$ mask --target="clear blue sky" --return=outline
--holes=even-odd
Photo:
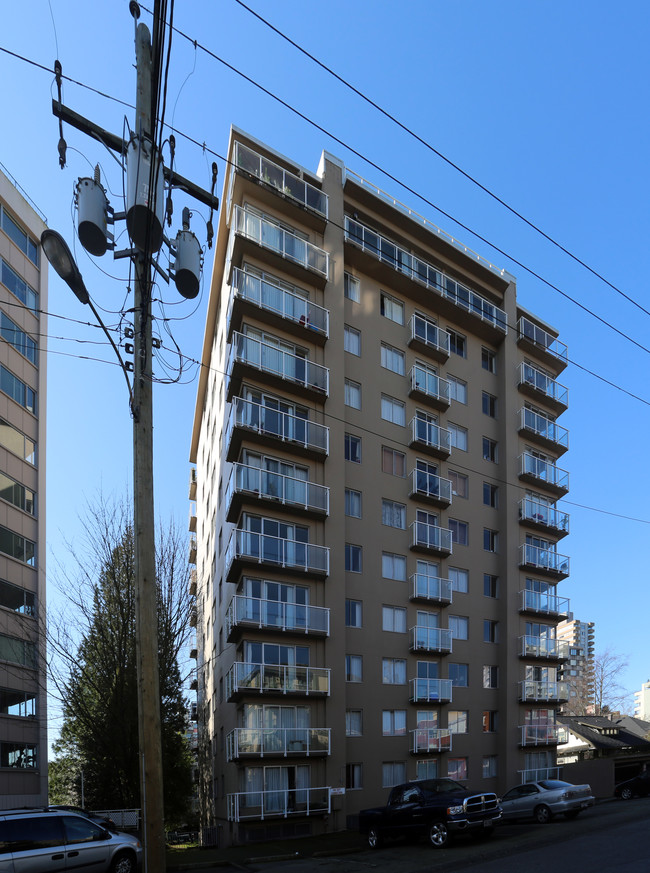
[[[249,2],[255,9],[649,310],[647,259],[650,240],[648,150],[650,7],[642,0],[619,3],[499,0],[377,2],[372,0]],[[546,278],[640,344],[650,348],[650,318],[565,256],[430,152],[331,79],[232,0],[186,0],[176,5],[174,22],[191,40],[174,35],[166,117],[176,128],[223,156],[232,123],[314,170],[323,148],[517,277],[519,301],[558,328],[573,361],[647,401],[640,402],[571,365],[560,378],[570,388],[570,409],[560,420],[570,431],[570,451],[560,463],[571,471],[571,491],[565,504],[571,515],[571,534],[561,545],[572,559],[572,575],[558,589],[579,619],[596,621],[596,649],[613,648],[630,659],[623,682],[632,691],[650,676],[648,568],[647,554],[650,541],[649,388],[650,354],[622,338],[482,242],[218,63],[192,45],[194,39],[275,93],[388,172]],[[98,330],[80,324],[91,317],[51,271],[48,372],[48,551],[50,563],[64,556],[63,539],[78,536],[78,512],[102,490],[120,495],[131,485],[131,428],[124,382]],[[0,160],[44,211],[50,225],[74,240],[71,204],[74,183],[99,161],[110,188],[112,205],[119,209],[122,181],[118,165],[105,148],[67,127],[68,167],[58,169],[58,126],[50,111],[54,77],[0,51],[3,128]],[[135,102],[134,27],[126,0],[84,6],[73,0],[34,0],[24,7],[13,3],[4,9],[0,46],[51,68],[57,56],[66,75],[127,103]],[[188,455],[196,389],[196,369],[189,365],[178,382],[155,387],[155,485],[158,514],[186,523]],[[196,304],[181,302],[175,291],[161,286],[169,330],[185,355],[200,359],[212,253],[207,254],[203,297]],[[93,263],[77,243],[78,260],[90,293],[111,324],[126,295],[126,262],[105,257]],[[63,102],[113,132],[120,134],[133,111],[66,81]],[[212,156],[177,135],[177,170],[207,188]],[[169,373],[177,363],[171,342],[164,341]],[[193,205],[176,196],[174,235],[183,205]],[[203,220],[197,214],[192,226],[204,240]],[[226,168],[219,159],[219,193]]]

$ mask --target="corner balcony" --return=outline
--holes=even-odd
[[[452,600],[452,593],[451,580],[429,575],[415,573],[410,577],[411,587],[410,600],[420,600],[445,606],[451,604]]]
[[[520,689],[520,702],[536,702],[559,703],[565,702],[569,699],[568,690],[568,683],[564,682],[553,682],[530,680],[525,680],[519,683]]]
[[[568,430],[545,416],[523,406],[519,411],[519,417],[518,430],[528,438],[538,443],[543,447],[550,449],[556,453],[562,454],[568,450],[569,436]]]
[[[243,694],[254,694],[312,696],[322,697],[330,695],[330,669],[300,666],[274,665],[244,662],[234,662],[226,676],[226,696],[229,701]]]
[[[263,566],[269,569],[279,569],[287,573],[323,578],[329,574],[329,548],[299,541],[272,536],[240,529],[234,529],[225,554],[225,565],[227,569],[227,581],[232,582],[236,580],[243,566]]]
[[[237,631],[244,632],[252,629],[277,633],[292,633],[324,637],[329,635],[330,623],[330,609],[308,605],[267,600],[240,595],[234,595],[229,605],[226,616],[226,630],[228,641],[234,640]]]
[[[197,574],[196,570],[191,570],[189,576],[188,589],[190,596],[196,596],[197,592]]]
[[[227,819],[233,822],[286,818],[292,816],[301,816],[328,815],[330,811],[330,787],[287,789],[280,788],[272,790],[227,794]]]
[[[569,533],[569,515],[546,503],[538,501],[530,497],[520,499],[519,506],[519,522],[537,530],[549,532],[561,539]]]
[[[537,573],[560,580],[569,576],[569,557],[558,553],[546,547],[541,547],[526,543],[520,546],[520,567],[527,569],[532,569]]]
[[[286,509],[309,517],[323,519],[329,515],[329,488],[325,486],[240,463],[234,463],[226,488],[224,500],[227,512],[227,520],[232,522],[238,519],[243,503],[251,501],[276,509]]]
[[[561,640],[529,635],[525,635],[519,638],[520,646],[519,657],[527,659],[536,659],[550,661],[566,661],[569,656],[569,646],[568,642]]]
[[[230,342],[234,330],[240,329],[244,314],[248,314],[264,319],[265,324],[287,331],[304,342],[314,343],[323,346],[329,335],[329,311],[310,300],[304,295],[292,292],[257,275],[234,267],[231,278],[231,290],[227,315],[227,337]]]
[[[434,679],[416,678],[409,681],[410,690],[409,700],[413,703],[448,703],[452,701],[452,681],[449,679]]]
[[[559,736],[559,726],[552,724],[547,725],[525,725],[519,727],[520,735],[519,745],[523,747],[528,747],[557,745]]]
[[[188,496],[190,501],[196,501],[197,483],[197,472],[196,468],[190,468],[189,487],[189,492]]]
[[[451,453],[451,436],[448,430],[419,417],[414,417],[409,424],[411,433],[409,446],[425,452],[438,458],[447,459]]]
[[[519,478],[524,481],[536,486],[542,486],[552,492],[559,497],[564,496],[569,490],[569,473],[551,463],[524,451],[519,457]]]
[[[518,323],[518,337],[517,341],[520,346],[534,354],[555,369],[562,370],[568,365],[568,353],[567,346],[552,335],[526,317],[521,316]]]
[[[543,592],[539,592],[528,590],[523,590],[519,592],[520,598],[520,612],[560,619],[566,619],[569,615],[569,598],[561,598],[554,594]]]
[[[452,501],[452,484],[450,480],[441,477],[423,470],[413,469],[410,474],[411,484],[409,496],[438,506],[445,507],[450,505]]]
[[[523,361],[519,367],[519,378],[518,387],[521,392],[536,400],[540,400],[546,405],[550,406],[557,415],[563,412],[568,408],[568,389],[537,368]]]
[[[450,337],[449,333],[415,312],[409,321],[410,335],[407,344],[416,351],[424,353],[433,358],[442,362],[446,361],[450,354]]]
[[[411,535],[411,540],[410,549],[425,552],[445,556],[452,554],[452,538],[451,531],[433,524],[415,521],[410,525]]]
[[[305,240],[301,236],[268,219],[235,204],[233,211],[227,258],[234,266],[239,266],[246,255],[260,257],[260,248],[265,250],[264,260],[272,266],[299,279],[324,288],[329,276],[329,255],[327,251]]]
[[[226,738],[226,757],[228,762],[245,758],[326,756],[330,754],[330,728],[263,728],[257,729],[237,728],[229,733]]]
[[[441,378],[424,367],[414,364],[409,373],[409,395],[417,400],[423,401],[436,408],[444,410],[450,406],[450,385],[449,381]]]
[[[227,398],[229,402],[239,392],[243,379],[247,376],[252,375],[272,386],[318,402],[324,402],[327,398],[329,390],[329,369],[306,358],[283,350],[275,346],[247,335],[235,332],[232,339],[226,374],[227,382]]]
[[[189,542],[189,546],[188,563],[192,565],[196,565],[197,555],[197,542],[196,537],[191,537]]]
[[[433,652],[441,654],[447,654],[452,652],[452,637],[451,630],[447,629],[426,627],[424,626],[415,626],[410,629],[410,650],[413,652]]]
[[[274,448],[280,447],[287,448],[293,453],[317,460],[323,460],[329,455],[329,428],[323,425],[272,407],[237,397],[232,400],[231,408],[225,432],[225,444],[227,448],[227,461],[233,461],[238,457],[243,440]]]
[[[450,730],[445,729],[417,729],[410,731],[411,739],[410,750],[411,754],[429,754],[447,752],[451,751],[452,747],[452,742]]]

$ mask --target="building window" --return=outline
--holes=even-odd
[[[362,546],[345,543],[345,569],[349,572],[362,573]]]
[[[357,463],[361,463],[361,438],[345,433],[345,460]]]
[[[446,377],[450,386],[450,399],[452,399],[463,404],[467,404],[467,382],[458,378],[448,374]]]
[[[422,760],[416,762],[416,779],[418,780],[438,778],[438,762],[435,760]]]
[[[448,423],[447,428],[450,435],[450,445],[460,450],[464,451],[468,451],[468,433],[467,429],[456,424]]]
[[[0,312],[0,335],[3,339],[31,362],[34,366],[38,366],[38,354],[36,342],[8,317],[4,312]]]
[[[482,410],[484,414],[496,419],[497,411],[497,398],[494,396],[486,392],[482,392]]]
[[[1,270],[0,279],[5,286],[38,318],[40,314],[39,311],[39,296],[37,292],[29,286],[19,274],[15,272],[7,262],[0,258],[0,264]]]
[[[14,689],[4,688],[0,688],[0,715],[11,716],[23,718],[35,718],[37,714],[37,695],[32,692],[19,691]]]
[[[497,463],[498,459],[498,450],[497,442],[484,436],[482,442],[482,455],[484,460],[485,460]]]
[[[0,606],[18,613],[32,617],[36,617],[36,595],[18,586],[0,579]]]
[[[355,302],[360,302],[360,282],[357,278],[346,272],[344,274],[344,297]]]
[[[4,419],[0,418],[0,445],[7,449],[22,459],[35,466],[36,464],[36,443],[10,424]]]
[[[468,732],[468,711],[460,711],[448,710],[448,730],[453,734],[464,734]]]
[[[498,732],[498,712],[487,710],[482,712],[482,728],[483,732]]]
[[[380,359],[382,367],[400,375],[405,375],[405,356],[403,352],[385,343],[381,343],[381,355]]]
[[[9,636],[4,634],[0,634],[0,661],[7,661],[27,667],[35,669],[37,665],[37,656],[35,644],[21,639]]]
[[[0,207],[2,222],[2,229],[7,235],[32,262],[35,266],[39,266],[38,250],[38,245],[18,224],[9,214],[4,207]]]
[[[451,681],[453,687],[468,687],[469,683],[469,664],[453,663],[448,663],[448,677]]]
[[[345,488],[345,516],[352,517],[361,518],[361,492],[356,490]]]
[[[448,569],[448,575],[451,585],[451,590],[461,593],[468,593],[469,581],[469,571],[465,569],[450,567]]]
[[[349,353],[357,356],[361,356],[361,332],[345,324],[344,329],[344,350]]]
[[[482,758],[482,778],[493,778],[497,776],[497,755],[489,755]]]
[[[398,324],[403,325],[404,323],[404,304],[400,301],[382,292],[380,300],[380,309],[381,315]]]
[[[345,379],[344,390],[344,401],[346,406],[357,409],[361,409],[361,386],[360,384],[349,379]]]
[[[363,767],[362,763],[346,763],[346,790],[360,790],[363,786],[362,777]]]
[[[464,358],[467,356],[467,340],[465,336],[449,328],[447,328],[450,338],[450,351]]]
[[[402,452],[383,446],[382,449],[382,471],[391,475],[402,477],[406,476],[406,455]]]
[[[405,762],[384,762],[382,765],[382,787],[386,788],[398,785],[406,781],[406,766]]]
[[[0,552],[5,554],[32,567],[36,567],[36,544],[33,542],[1,525],[0,527]]]
[[[406,557],[398,554],[382,552],[382,577],[399,581],[406,581],[407,567]]]
[[[460,640],[468,640],[469,618],[465,616],[449,615],[448,618],[448,623],[452,638]]]
[[[406,685],[406,660],[402,659],[386,658],[382,658],[382,683],[387,684]]]
[[[400,607],[386,606],[382,606],[382,630],[387,632],[406,633],[407,616],[406,609]]]
[[[483,688],[490,689],[497,689],[499,686],[499,667],[495,665],[485,665],[483,668]]]
[[[362,602],[357,600],[346,599],[345,604],[345,621],[346,627],[358,628],[362,627]]]
[[[448,758],[448,777],[457,781],[465,781],[468,777],[468,765],[467,758],[463,757],[464,758]]]
[[[12,742],[0,742],[0,768],[22,768],[31,769],[38,767],[37,756],[37,746],[33,744],[18,743]]]
[[[483,369],[491,373],[496,373],[496,352],[485,347],[482,347],[481,354],[481,361]]]
[[[363,674],[362,656],[358,655],[345,655],[345,666],[346,682],[357,683],[362,682]]]
[[[492,598],[498,598],[499,594],[498,577],[490,574],[484,574],[484,596]]]
[[[346,710],[346,737],[359,737],[363,735],[362,724],[362,710]]]
[[[0,472],[0,499],[3,499],[25,512],[32,515],[36,515],[36,504],[34,492],[5,474]]]
[[[467,546],[469,537],[468,532],[468,523],[457,519],[449,519],[448,524],[451,534],[452,542],[459,545]]]
[[[484,642],[495,643],[499,643],[499,622],[497,621],[485,619],[483,623],[483,636]]]
[[[498,487],[489,483],[483,482],[483,501],[484,505],[496,508],[498,507]]]
[[[381,417],[382,419],[401,426],[405,426],[405,404],[397,399],[381,394]]]
[[[448,471],[447,475],[451,483],[452,495],[462,498],[468,498],[469,484],[468,476],[455,471]]]
[[[382,736],[406,736],[406,710],[383,710],[382,715]]]
[[[497,552],[498,548],[498,532],[490,529],[484,528],[483,534],[484,550],[490,552]]]
[[[386,526],[402,529],[406,529],[406,506],[398,502],[386,499],[382,499],[382,524]]]
[[[32,414],[36,415],[36,392],[2,365],[0,365],[0,389],[16,402]]]

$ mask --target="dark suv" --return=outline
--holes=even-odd
[[[31,809],[0,810],[0,873],[37,873],[73,870],[78,873],[136,873],[141,864],[142,849],[139,840],[134,836],[120,832],[113,833],[84,817],[73,812]]]

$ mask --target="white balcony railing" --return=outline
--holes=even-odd
[[[291,816],[309,816],[330,814],[330,787],[319,787],[317,788],[302,788],[292,789],[280,788],[272,790],[245,792],[227,795],[227,816],[229,821],[256,820],[264,820],[268,818],[285,818]]]
[[[452,602],[452,591],[451,580],[429,575],[416,573],[410,577],[411,585],[411,598],[427,600],[438,603],[443,603],[448,604]]]
[[[236,760],[242,756],[264,757],[269,756],[299,756],[330,755],[330,728],[262,728],[256,729],[236,728],[226,736],[226,753],[228,761]]]
[[[452,680],[448,679],[420,678],[410,679],[410,700],[415,703],[450,702],[452,699]]]
[[[520,745],[525,746],[552,745],[558,743],[559,727],[553,723],[546,725],[526,725],[520,726]]]
[[[442,378],[431,372],[425,367],[415,364],[410,371],[410,391],[415,392],[428,397],[445,405],[449,405],[450,401],[450,384],[448,380]]]
[[[411,496],[415,495],[448,504],[452,502],[452,485],[451,481],[424,470],[414,469],[410,473],[411,483]]]
[[[560,617],[566,617],[569,613],[569,599],[560,597],[551,593],[528,590],[520,590],[521,606],[521,610],[524,611]]]
[[[452,745],[451,732],[447,729],[416,729],[411,731],[411,752],[415,754],[445,752],[451,751]]]
[[[411,341],[418,341],[429,348],[446,356],[450,355],[450,336],[448,332],[440,328],[427,319],[415,313],[414,313],[409,322],[410,328],[410,335]]]
[[[534,456],[529,453],[522,453],[519,457],[519,475],[522,476],[526,475],[534,478],[542,484],[547,484],[552,487],[565,491],[569,491],[569,473],[566,471],[555,466],[554,464]]]
[[[255,432],[266,437],[276,438],[280,441],[318,453],[329,454],[329,428],[300,416],[284,412],[279,409],[237,397],[233,399],[225,435],[226,446],[230,444],[234,429],[239,428]]]
[[[247,335],[235,332],[232,338],[230,353],[227,368],[227,378],[230,379],[234,364],[241,363],[307,388],[318,391],[327,396],[329,391],[329,369],[306,358],[283,350],[275,346]]]
[[[521,362],[519,369],[519,384],[528,386],[534,389],[560,405],[568,407],[568,389],[559,383],[542,371],[526,362]]]
[[[416,443],[430,448],[443,454],[450,454],[451,450],[451,435],[448,430],[437,425],[422,418],[415,417],[410,421],[411,435],[411,442]]]
[[[416,651],[443,652],[448,653],[452,651],[452,633],[450,629],[434,628],[423,626],[415,626],[410,629],[410,647],[412,651]]]
[[[287,694],[328,696],[330,692],[330,670],[326,668],[264,664],[247,662],[234,662],[226,676],[227,697],[243,692],[258,693]]]
[[[525,680],[520,683],[520,699],[523,701],[563,701],[568,700],[568,683],[564,682],[555,682],[531,680]]]
[[[525,497],[520,500],[519,507],[520,519],[544,526],[568,535],[569,529],[569,514],[559,510],[545,502],[541,502],[531,497]]]
[[[520,642],[520,656],[528,658],[539,658],[557,660],[562,660],[568,657],[569,645],[567,641],[530,635],[524,635],[519,638]]]
[[[263,630],[287,631],[295,633],[328,635],[330,626],[330,612],[328,608],[309,605],[268,600],[240,595],[235,595],[229,605],[226,616],[226,628],[228,636],[234,627],[253,627]]]
[[[235,462],[232,468],[225,493],[225,504],[227,508],[236,492],[251,495],[261,499],[268,499],[293,508],[329,515],[329,488],[315,483],[263,469]]]
[[[236,528],[232,534],[226,552],[226,565],[228,569],[234,560],[245,560],[308,572],[322,573],[326,576],[329,572],[329,548],[295,540],[282,538]]]
[[[541,350],[546,352],[565,364],[568,362],[568,350],[566,345],[524,316],[520,317],[518,325],[519,337],[527,339]]]
[[[532,567],[554,574],[565,576],[569,575],[569,557],[558,553],[548,548],[533,545],[527,543],[520,546],[520,565]]]
[[[551,442],[564,449],[568,449],[569,433],[567,429],[559,425],[554,421],[530,409],[524,407],[519,410],[519,429],[535,434],[540,437]]]
[[[451,554],[452,550],[452,537],[451,530],[427,523],[415,521],[410,525],[411,535],[411,546],[430,550],[439,553]]]

